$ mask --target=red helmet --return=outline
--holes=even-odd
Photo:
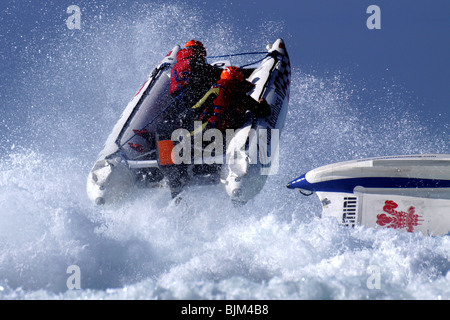
[[[206,57],[206,50],[204,46],[201,41],[195,40],[191,40],[187,42],[186,41],[185,48],[187,48],[192,49],[197,52],[199,52],[202,56]]]
[[[221,74],[221,79],[224,80],[229,80],[244,81],[244,75],[241,70],[237,67],[233,66],[229,66],[224,69]]]

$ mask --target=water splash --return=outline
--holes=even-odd
[[[82,33],[64,30],[61,35],[48,35],[48,54],[38,53],[39,41],[32,42],[27,62],[33,66],[24,85],[23,95],[14,102],[2,101],[12,114],[20,105],[26,117],[13,128],[1,132],[8,140],[2,140],[3,155],[0,164],[0,297],[7,299],[259,299],[355,299],[450,298],[450,242],[448,237],[432,238],[414,234],[401,234],[393,230],[345,229],[330,219],[319,219],[320,207],[315,199],[302,197],[283,186],[293,178],[319,165],[368,156],[445,151],[448,144],[444,128],[437,137],[421,114],[412,112],[412,106],[399,86],[387,83],[383,89],[352,81],[351,74],[339,72],[322,75],[304,74],[299,66],[293,70],[290,106],[285,128],[281,136],[279,174],[269,177],[266,186],[257,197],[242,208],[234,208],[218,186],[207,190],[197,187],[188,190],[179,206],[167,205],[171,196],[162,189],[151,193],[142,190],[127,201],[112,207],[93,207],[85,194],[86,177],[109,132],[127,103],[155,65],[176,44],[195,37],[203,40],[210,55],[259,49],[281,32],[282,26],[271,23],[271,35],[265,34],[266,26],[263,22],[245,36],[231,21],[216,21],[214,35],[210,34],[211,22],[200,10],[180,5],[146,5],[112,11],[110,7],[97,5],[95,19],[88,20]],[[77,264],[81,271],[81,290],[67,291],[67,266]],[[381,286],[378,291],[367,288],[368,267],[372,265],[379,266],[381,274]]]

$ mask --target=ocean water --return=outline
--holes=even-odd
[[[309,170],[329,163],[373,156],[449,152],[448,127],[435,115],[429,115],[395,80],[385,80],[381,85],[354,81],[350,71],[335,70],[319,75],[304,72],[302,65],[293,65],[289,112],[280,139],[280,168],[276,175],[270,176],[262,192],[243,207],[234,207],[219,186],[211,188],[193,187],[185,191],[182,204],[172,205],[168,191],[141,190],[124,202],[110,206],[96,207],[88,200],[85,189],[87,175],[110,131],[126,105],[154,67],[174,46],[192,38],[202,39],[210,54],[263,50],[268,41],[274,41],[283,30],[283,25],[269,22],[257,26],[244,35],[236,24],[223,18],[215,25],[205,28],[206,19],[200,10],[179,5],[144,5],[112,12],[107,7],[97,6],[98,16],[78,30],[67,30],[63,24],[59,33],[31,37],[25,49],[19,46],[17,59],[24,60],[23,74],[14,79],[12,93],[2,95],[0,178],[0,299],[450,299],[450,236],[428,237],[422,235],[357,227],[353,229],[342,227],[334,220],[320,218],[320,202],[314,197],[305,197],[285,187],[286,183]],[[79,266],[81,289],[68,290],[68,266]],[[379,283],[375,288],[370,284],[373,269],[378,271]],[[301,53],[289,52],[292,57]]]

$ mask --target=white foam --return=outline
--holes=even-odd
[[[185,191],[181,205],[166,205],[171,199],[167,191],[143,192],[114,207],[95,207],[86,199],[85,184],[87,174],[107,135],[128,101],[153,67],[172,45],[194,37],[202,39],[212,54],[240,51],[245,41],[230,21],[216,26],[220,37],[202,25],[202,17],[177,6],[163,6],[157,10],[143,10],[136,16],[122,14],[112,20],[104,19],[78,39],[78,44],[59,39],[54,42],[55,56],[68,56],[40,71],[38,63],[31,79],[44,79],[42,83],[33,81],[34,90],[24,90],[24,101],[33,98],[35,106],[23,128],[24,134],[0,163],[0,297],[6,299],[343,299],[450,299],[450,241],[448,237],[430,238],[415,234],[398,233],[394,230],[350,229],[339,226],[336,221],[319,218],[320,206],[313,197],[307,198],[285,188],[285,183],[319,165],[361,157],[424,152],[443,152],[445,137],[432,136],[420,117],[404,111],[409,107],[399,98],[380,92],[377,97],[379,103],[369,116],[358,102],[365,84],[351,84],[351,75],[315,76],[301,73],[297,67],[293,73],[290,108],[280,145],[280,169],[277,175],[268,177],[267,185],[256,198],[241,208],[234,208],[220,188],[192,188]],[[67,290],[67,266],[78,265],[81,271],[81,290]],[[370,289],[367,285],[369,266],[378,266],[380,273],[380,289]],[[65,91],[59,95],[48,84],[59,78],[59,88],[73,87],[76,93],[67,100]],[[248,43],[265,44],[265,32],[256,29]],[[72,61],[74,82],[64,76],[66,61]],[[187,19],[195,19],[189,26],[182,22]],[[89,67],[82,67],[87,60]]]

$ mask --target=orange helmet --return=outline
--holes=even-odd
[[[244,81],[244,75],[241,70],[237,67],[233,66],[229,66],[224,69],[221,74],[221,79],[224,80],[229,80]]]
[[[185,48],[187,48],[192,49],[198,52],[203,56],[206,57],[206,50],[202,42],[201,42],[197,40],[191,40],[187,42],[186,41]]]

